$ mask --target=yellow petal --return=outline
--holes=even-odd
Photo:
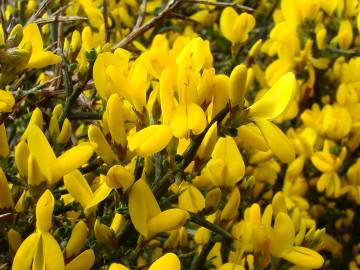
[[[33,258],[35,255],[37,249],[38,243],[40,240],[40,233],[34,233],[30,235],[30,236],[26,238],[17,251],[13,261],[12,269],[15,270],[31,270],[32,268]]]
[[[269,149],[264,138],[258,128],[253,123],[249,123],[249,124],[238,127],[237,132],[237,137],[235,138],[240,145],[249,148],[256,148],[257,150],[264,151],[268,151]]]
[[[66,144],[69,140],[71,135],[72,129],[70,121],[66,118],[64,121],[63,125],[59,134],[56,139],[56,142],[60,144]]]
[[[197,154],[201,159],[208,159],[210,156],[212,152],[216,142],[217,136],[217,130],[218,132],[217,126],[217,122],[214,122],[208,130],[198,149]]]
[[[55,200],[52,194],[49,190],[46,190],[43,194],[39,199],[36,205],[36,226],[39,231],[43,232],[47,232],[52,226],[52,216],[54,208],[55,202]]]
[[[283,163],[288,163],[292,162],[295,158],[295,151],[290,141],[286,135],[275,125],[269,121],[264,119],[256,119],[255,122],[257,126],[258,126],[268,145],[276,157],[277,156]]]
[[[247,70],[245,65],[241,63],[241,65],[236,66],[231,73],[230,77],[229,88],[229,96],[231,107],[234,107],[238,105],[242,105],[244,102],[245,93],[245,89],[247,78]]]
[[[179,228],[184,225],[187,220],[190,216],[187,211],[180,209],[170,209],[160,213],[149,220],[148,225],[147,223],[148,229],[148,237],[151,237],[156,234],[160,232],[164,232],[174,230]]]
[[[180,270],[181,268],[181,266],[179,258],[173,253],[167,253],[161,257],[154,262],[149,268],[149,270],[164,270],[162,269]]]
[[[69,241],[67,243],[65,250],[66,258],[70,258],[76,255],[80,252],[84,245],[87,238],[88,232],[88,228],[84,222],[83,221],[79,221],[74,227],[71,234]]]
[[[13,202],[10,189],[5,175],[4,172],[0,166],[0,209],[8,209],[13,207]]]
[[[137,150],[138,154],[142,156],[148,156],[160,151],[166,147],[169,143],[172,138],[172,134],[169,126],[165,125],[151,125],[141,130],[132,136],[129,140],[129,149],[132,151]]]
[[[129,196],[129,200],[128,204],[130,217],[133,224],[137,231],[143,235],[147,238],[148,232],[147,224],[149,219],[155,216],[161,212],[160,208],[155,198],[150,189],[144,180],[138,180],[133,186],[130,191]]]
[[[243,266],[232,263],[227,263],[223,264],[220,268],[217,269],[220,270],[245,270],[245,268]]]
[[[113,140],[118,144],[119,144],[123,147],[125,147],[126,143],[126,137],[125,122],[123,108],[123,103],[118,95],[119,94],[114,94],[112,95],[111,95],[107,103],[107,117],[109,130]]]
[[[94,142],[97,146],[95,149],[96,153],[108,164],[110,165],[118,163],[118,159],[114,152],[113,151],[110,146],[100,129],[94,125],[90,125],[88,131],[88,135],[90,142]]]
[[[41,129],[42,129],[43,123],[43,118],[41,110],[37,107],[33,110],[33,111],[29,122],[27,128],[23,134],[21,138],[22,141],[27,139],[27,135],[32,125],[36,125]]]
[[[0,90],[0,112],[11,112],[13,107],[15,103],[15,99],[11,92],[9,91]]]
[[[10,229],[7,233],[7,237],[11,252],[13,252],[15,253],[21,245],[23,241],[21,237],[20,233],[13,229]]]
[[[330,153],[326,152],[316,152],[311,158],[311,160],[315,167],[322,172],[330,172],[335,170],[334,161]]]
[[[102,179],[102,184],[98,187],[94,193],[93,199],[89,203],[86,207],[85,210],[85,214],[87,214],[91,212],[93,207],[98,205],[101,202],[106,199],[112,190],[106,183],[105,179]],[[106,177],[102,175],[99,177],[103,178]]]
[[[53,178],[53,183],[59,179],[66,174],[71,172],[74,170],[79,168],[89,160],[93,153],[93,146],[88,143],[82,143],[73,147],[65,152],[54,161],[51,166]]]
[[[8,142],[6,129],[4,123],[0,124],[0,157],[5,158],[7,158],[9,154],[9,147]]]
[[[220,29],[223,35],[229,40],[233,42],[235,41],[233,30],[234,24],[238,16],[237,12],[232,8],[230,7],[228,7],[223,10],[223,11],[220,18]]]
[[[225,185],[230,186],[234,185],[237,182],[241,180],[244,175],[245,171],[245,166],[240,152],[233,138],[229,136],[219,138],[215,146],[212,154],[212,158],[217,159],[221,159],[225,162],[226,166],[226,174]]]
[[[173,81],[174,73],[170,68],[166,68],[162,73],[161,75],[160,82],[160,102],[163,120],[162,122],[165,124],[169,124],[172,114],[174,110],[174,96]]]
[[[94,195],[93,194],[91,189],[88,183],[84,177],[79,170],[76,170],[64,176],[64,184],[66,188],[71,195],[73,197],[78,201],[80,202],[81,206],[82,206],[84,210],[89,204],[92,200]]]
[[[263,96],[251,106],[249,108],[249,112],[251,117],[258,118],[272,119],[278,117],[285,110],[292,99],[295,93],[296,89],[296,81],[295,77],[293,73],[289,72],[282,76]]]
[[[44,177],[41,172],[40,167],[37,161],[31,153],[28,158],[28,175],[27,180],[29,185],[32,186],[38,186],[42,182],[45,180]]]
[[[41,164],[40,169],[42,173],[49,182],[53,181],[52,180],[51,164],[56,160],[56,157],[53,150],[44,134],[41,130],[37,125],[31,124],[33,125],[29,126],[27,138],[29,149],[31,154],[33,154],[38,163]]]
[[[184,188],[184,190],[181,190],[181,193],[179,197],[179,207],[182,209],[195,213],[201,210],[205,207],[205,199],[201,192],[194,186],[193,185],[189,185]]]
[[[109,268],[109,270],[128,270],[130,269],[125,266],[121,264],[113,263],[112,263]]]
[[[71,261],[66,265],[65,270],[79,270],[77,269],[86,270],[90,270],[93,265],[95,261],[95,255],[93,250],[92,249],[88,249],[83,252]]]
[[[109,187],[117,189],[122,188],[126,190],[132,185],[134,181],[134,177],[126,168],[121,165],[113,165],[109,170],[106,177],[106,182]]]
[[[237,216],[240,203],[240,193],[238,188],[236,187],[234,187],[230,195],[224,208],[221,213],[221,220],[230,220]]]
[[[205,129],[207,122],[207,120],[204,112],[199,105],[193,103],[188,104],[182,104],[178,105],[176,109],[170,122],[170,127],[172,132],[175,137],[180,138],[187,137],[190,131],[196,135],[201,133]]]
[[[276,257],[282,257],[282,255],[291,251],[293,247],[293,243],[295,238],[295,233],[294,226],[292,221],[288,215],[282,212],[277,214],[275,220],[274,227],[270,234],[271,240],[271,244],[270,248],[271,250],[271,254]],[[281,239],[281,241],[278,240]]]
[[[15,150],[15,160],[16,166],[18,170],[20,175],[24,177],[27,177],[28,171],[28,163],[29,149],[27,145],[24,141],[21,141],[16,145]]]
[[[315,269],[321,268],[324,263],[324,260],[322,256],[317,252],[311,249],[303,247],[297,246],[295,246],[291,251],[287,253],[282,256],[283,258],[296,265],[308,268]]]
[[[53,236],[49,233],[43,233],[41,236],[43,244],[43,248],[45,264],[45,269],[64,270],[65,267],[62,252],[59,245]]]
[[[97,219],[94,226],[94,233],[96,241],[101,244],[110,245],[110,246],[115,247],[116,243],[116,239],[114,231],[111,230],[110,227],[100,223],[99,219]]]

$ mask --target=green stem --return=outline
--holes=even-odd
[[[197,214],[191,214],[190,221],[208,229],[211,231],[220,235],[226,240],[231,242],[233,240],[233,236],[228,232],[218,225],[210,222],[205,219],[201,216]]]

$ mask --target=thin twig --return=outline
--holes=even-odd
[[[26,23],[27,24],[34,22],[36,19],[41,18],[44,13],[45,13],[49,5],[52,1],[53,0],[46,0],[42,1],[37,10],[29,19]]]
[[[224,229],[218,225],[214,223],[208,221],[204,218],[201,216],[197,214],[191,214],[190,219],[192,222],[208,229],[211,231],[220,235],[226,240],[230,242],[234,239],[232,235]]]
[[[241,10],[243,10],[251,12],[255,12],[255,10],[254,9],[244,5],[236,3],[226,2],[213,2],[205,0],[183,0],[181,1],[191,3],[198,4],[209,5],[223,8],[228,7],[232,7]]]
[[[136,23],[133,29],[134,30],[138,28],[143,24],[146,12],[147,0],[143,0],[141,6],[140,5],[139,15],[138,15]]]
[[[50,16],[52,17],[38,19],[33,22],[39,25],[56,22],[70,23],[76,21],[85,21],[89,19],[87,17],[77,16]]]
[[[195,256],[191,266],[191,270],[201,270],[204,265],[206,261],[207,257],[212,249],[216,243],[216,242],[215,238],[216,234],[212,234],[210,238],[207,243],[203,246],[199,255],[200,256]]]
[[[174,0],[161,11],[158,15],[154,17],[146,23],[139,27],[139,28],[135,29],[132,31],[125,37],[112,47],[112,51],[118,48],[122,48],[124,47],[140,36],[146,32],[165,18],[169,16],[175,9],[179,7],[180,4],[184,2],[183,0]]]

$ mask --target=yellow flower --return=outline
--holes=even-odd
[[[270,233],[271,244],[270,246],[271,254],[275,257],[282,258],[296,265],[313,269],[317,269],[323,266],[324,260],[320,254],[313,250],[308,248],[297,246],[293,246],[295,238],[295,234],[294,225],[291,219],[286,213],[281,212],[276,215],[274,226]]]
[[[253,16],[247,13],[241,13],[239,16],[233,8],[228,7],[223,10],[220,19],[220,28],[223,35],[234,44],[238,43],[242,43],[248,40],[248,34],[254,27],[256,22]]]
[[[44,51],[42,38],[38,27],[34,22],[25,26],[23,30],[23,38],[20,44],[19,43],[19,48],[26,48],[30,43],[31,47],[31,56],[25,68],[41,68],[58,63],[60,62],[61,58],[53,53],[48,51]]]
[[[180,270],[181,268],[180,261],[178,257],[173,253],[166,253],[166,254],[162,256],[154,262],[152,264],[149,268],[149,270],[160,270],[167,269],[176,270]],[[111,263],[109,270],[128,270],[130,269],[121,264],[113,263],[112,265]]]
[[[340,49],[347,49],[349,48],[351,44],[353,39],[353,35],[352,28],[351,24],[349,20],[342,20],[340,24],[339,31],[337,37]]]
[[[244,162],[237,146],[233,138],[228,136],[224,138],[219,138],[215,146],[211,156],[212,158],[207,164],[206,168],[206,172],[208,176],[211,180],[215,186],[223,186],[230,187],[234,186],[237,182],[241,180],[244,175],[245,171],[245,167]]]
[[[188,183],[184,182],[183,181],[180,185],[179,189],[180,193],[178,201],[179,199],[178,205],[179,203],[179,208],[186,210],[193,213],[200,211],[205,208],[205,199],[201,192],[194,186]]]
[[[90,125],[88,129],[88,137],[90,142],[96,144],[95,151],[107,164],[112,165],[120,162],[119,161],[118,158],[107,141],[105,137],[101,131],[98,127],[94,125]]]
[[[335,145],[330,141],[326,140],[324,143],[323,151],[319,151],[314,153],[311,159],[312,162],[317,169],[324,173],[320,177],[317,182],[317,190],[320,192],[326,191],[326,196],[332,196],[336,198],[340,196],[341,188],[341,182],[340,178],[337,173],[338,168],[339,169],[346,157],[347,151],[345,147],[342,148],[338,156],[331,153],[331,148]]]
[[[10,189],[5,175],[4,172],[0,166],[0,209],[8,209],[13,207],[13,202]]]
[[[69,193],[79,202],[84,210],[86,217],[90,214],[95,210],[97,205],[107,197],[110,193],[112,189],[106,184],[105,176],[102,175],[100,176],[101,182],[98,188],[93,192],[84,176],[83,176],[79,170],[75,170],[69,173],[64,176],[64,184]]]
[[[285,163],[289,163],[294,160],[295,156],[294,149],[289,140],[278,127],[269,121],[269,120],[277,117],[285,111],[293,97],[296,90],[296,80],[293,73],[287,73],[280,78],[261,98],[248,108],[250,120],[251,118],[260,130],[265,140],[269,147],[278,158]]]
[[[131,220],[136,230],[146,238],[150,238],[160,232],[164,232],[173,230],[179,228],[184,225],[184,224],[189,217],[187,211],[177,208],[171,209],[161,212],[160,208],[152,192],[144,180],[138,180],[130,190],[128,206]]]
[[[55,199],[54,198],[49,190],[46,190],[40,198],[36,206],[36,223],[37,231],[26,238],[17,251],[13,263],[12,269],[17,270],[44,269],[44,268],[58,270],[64,270],[65,268],[64,261],[60,247],[53,236],[48,231],[52,226],[52,217]]]
[[[9,112],[11,112],[13,107],[15,103],[15,100],[12,94],[8,91],[0,90],[0,113]]]
[[[56,183],[61,177],[70,172],[78,168],[87,162],[93,153],[93,146],[88,143],[83,143],[76,146],[68,150],[58,157],[56,157],[54,152],[49,143],[47,139],[41,130],[37,125],[31,125],[28,130],[27,139],[28,144],[30,152],[34,157],[39,165],[41,163],[40,170],[46,179],[49,185]]]
[[[134,181],[134,177],[126,168],[121,165],[114,165],[108,170],[106,178],[106,182],[109,187],[117,189],[121,188],[125,191],[126,190],[132,185]]]
[[[170,127],[167,125],[151,125],[141,130],[130,137],[128,143],[130,151],[137,151],[138,155],[143,156],[148,156],[160,151],[168,145],[172,138],[172,133]]]
[[[5,125],[3,122],[1,125],[0,123],[0,158],[7,158],[9,154],[9,147],[8,143],[7,134],[6,130]]]

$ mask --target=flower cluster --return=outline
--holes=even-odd
[[[259,269],[360,269],[360,240],[356,230],[360,225],[360,156],[360,2],[356,0],[207,1],[201,0],[100,0],[46,1],[24,0],[1,4],[0,15],[0,125],[0,269],[28,270],[123,269],[188,269],[250,270]]]

